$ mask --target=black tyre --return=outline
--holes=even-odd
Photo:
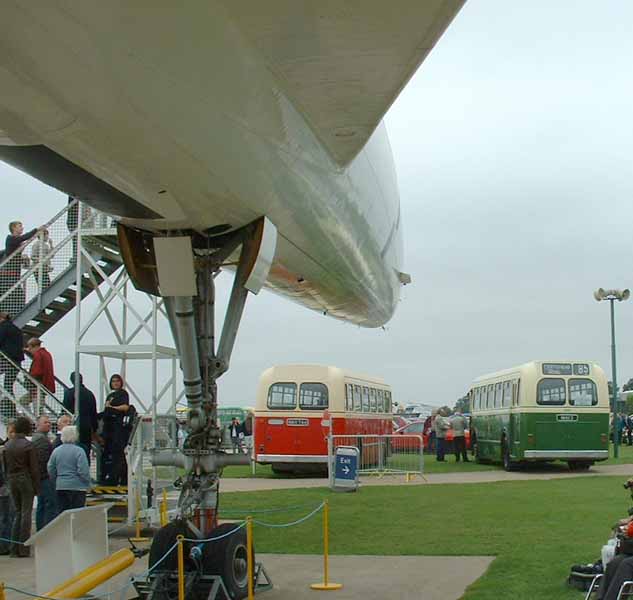
[[[235,600],[240,600],[247,597],[248,593],[247,542],[246,531],[242,528],[230,535],[225,534],[238,529],[238,525],[227,523],[217,527],[209,537],[227,536],[215,541],[206,543],[204,547],[203,562],[203,570],[206,575],[220,575],[231,598]],[[252,552],[253,570],[255,567],[255,556],[253,548]]]
[[[571,471],[585,471],[589,469],[593,463],[589,461],[568,461],[568,466]]]
[[[506,438],[503,438],[501,444],[502,452],[502,456],[503,466],[504,470],[509,472],[514,470],[515,466],[513,462],[511,461],[509,445]]]
[[[483,457],[481,455],[479,444],[476,443],[474,448],[474,452],[475,460],[478,464],[482,464],[484,461]]]
[[[148,563],[150,568],[154,566],[166,553],[174,544],[177,540],[177,536],[180,535],[193,539],[195,536],[184,521],[174,521],[163,527],[154,535],[150,549]],[[177,550],[175,547],[157,568],[157,571],[177,571]],[[185,569],[189,570],[193,568],[193,564],[189,564],[189,551],[188,544],[185,542]]]

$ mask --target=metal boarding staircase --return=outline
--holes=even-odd
[[[122,267],[116,236],[116,223],[107,216],[73,200],[44,225],[42,230],[25,242],[13,253],[0,261],[0,311],[9,313],[15,325],[22,330],[25,338],[40,337],[75,308],[79,288],[81,300],[97,290],[105,277],[109,277]],[[60,399],[65,385],[58,380],[54,394],[29,375],[28,369],[14,363],[2,353],[0,357],[0,365],[5,367],[9,364],[18,369],[18,378],[10,391],[6,385],[6,373],[0,389],[0,427],[10,419],[23,414],[33,419],[47,413],[54,422],[66,411]],[[90,258],[99,266],[100,272],[91,264]],[[89,254],[90,260],[81,251],[82,247]]]
[[[34,422],[38,416],[47,415],[51,420],[53,433],[57,432],[57,419],[64,414],[73,415],[64,407],[60,396],[66,388],[65,384],[56,378],[56,389],[54,394],[29,374],[28,368],[17,364],[0,350],[0,362],[5,370],[7,366],[14,369],[17,376],[10,392],[5,386],[6,380],[0,387],[0,436],[5,437],[7,423],[18,416],[25,415]]]

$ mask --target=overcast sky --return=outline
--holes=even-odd
[[[365,330],[326,318],[266,292],[249,298],[230,371],[220,382],[220,403],[227,405],[253,405],[258,376],[269,365],[291,362],[312,362],[335,365],[383,377],[393,387],[396,401],[452,405],[476,376],[534,359],[593,359],[610,370],[609,310],[591,298],[596,287],[632,287],[631,254],[633,203],[633,80],[630,73],[633,62],[633,3],[624,0],[586,1],[469,1],[386,116],[399,179],[405,231],[405,270],[412,274],[413,284],[404,289],[399,309],[385,330]],[[65,196],[0,163],[0,222],[22,217],[28,227],[45,221],[65,204]],[[633,300],[617,306],[619,381],[633,377]],[[74,320],[68,317],[44,337],[62,376],[72,369]],[[149,394],[148,371],[134,370],[135,386]],[[96,381],[96,361],[87,358],[82,369],[89,384]],[[231,278],[220,277],[221,296],[225,298]]]

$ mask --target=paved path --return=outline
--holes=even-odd
[[[330,556],[330,582],[342,583],[344,587],[335,594],[336,600],[382,600],[389,597],[407,600],[456,600],[461,598],[467,587],[479,578],[488,568],[494,557],[388,556]],[[310,596],[316,598],[325,596],[309,589],[309,584],[322,582],[323,556],[317,555],[257,554],[257,560],[262,562],[273,584],[273,589],[261,595],[263,600],[293,600]],[[34,559],[12,559],[0,556],[0,579],[12,586],[35,593]],[[125,588],[131,575],[140,573],[147,568],[147,558],[139,560],[131,567],[111,580],[109,589],[113,591]],[[30,600],[28,596],[7,590],[7,600]],[[125,540],[114,538],[111,542],[111,551],[128,545]],[[136,596],[131,587],[123,596],[128,600]],[[107,600],[120,600],[120,592],[112,596]]]
[[[423,477],[415,477],[408,484],[403,476],[393,475],[382,477],[361,477],[361,486],[402,485],[421,485],[483,483],[506,481],[524,481],[560,479],[600,476],[620,476],[625,479],[633,476],[633,464],[623,464],[621,465],[596,465],[586,472],[570,472],[564,467],[559,467],[555,465],[547,465],[526,470],[510,472],[499,470],[428,474]],[[327,487],[327,480],[322,478],[275,479],[256,478],[222,478],[221,488],[222,492],[236,492],[323,487]]]

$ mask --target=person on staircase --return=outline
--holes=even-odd
[[[51,393],[55,395],[55,378],[53,360],[52,355],[42,345],[42,341],[38,338],[32,338],[28,340],[26,350],[32,356],[32,361],[29,372],[32,378],[37,381]],[[35,385],[31,383],[29,391],[31,402],[35,399],[38,391]]]
[[[31,441],[37,451],[40,476],[40,492],[37,497],[36,520],[36,530],[39,531],[56,517],[58,513],[54,481],[49,478],[47,467],[48,462],[53,451],[52,443],[49,438],[49,434],[51,429],[51,424],[48,415],[42,415],[37,419],[36,426],[36,431],[33,435]]]
[[[32,265],[35,266],[41,265],[34,271],[33,276],[41,292],[48,288],[51,280],[50,275],[53,269],[50,258],[45,261],[46,256],[50,254],[53,250],[53,242],[47,229],[43,229],[39,234],[37,240],[32,244],[31,257]]]
[[[24,225],[19,221],[14,221],[9,223],[9,234],[6,239],[5,244],[5,257],[9,258],[3,268],[3,275],[0,288],[0,297],[2,301],[0,304],[0,309],[15,316],[21,312],[25,306],[26,300],[25,292],[23,286],[18,286],[10,293],[8,293],[20,280],[22,268],[24,264],[25,257],[22,256],[22,246],[44,228],[42,227],[33,229],[24,234]]]
[[[9,360],[0,355],[0,369],[4,376],[3,387],[12,397],[14,393],[14,384],[16,380],[19,368],[24,359],[24,339],[22,331],[13,323],[9,314],[5,312],[0,312],[0,350]],[[5,416],[10,416],[14,414],[15,410],[9,401],[3,397],[0,411]],[[4,406],[8,402],[10,406]],[[6,412],[8,408],[10,412]]]
[[[94,394],[84,385],[82,375],[78,374],[79,391],[78,395],[79,399],[79,403],[77,407],[77,418],[79,438],[79,444],[85,452],[90,465],[90,452],[93,438],[97,429],[97,415],[96,400]],[[76,380],[76,372],[70,374],[71,387],[65,389],[63,401],[64,406],[71,414],[75,414],[76,406],[75,398]]]
[[[102,483],[115,486],[122,485],[127,485],[127,466],[124,452],[129,436],[129,430],[124,425],[124,419],[130,408],[128,392],[124,388],[124,381],[120,374],[113,374],[110,380],[110,394],[106,397],[105,408],[102,414],[103,422],[102,436],[104,441],[104,446],[102,454],[101,477]]]

